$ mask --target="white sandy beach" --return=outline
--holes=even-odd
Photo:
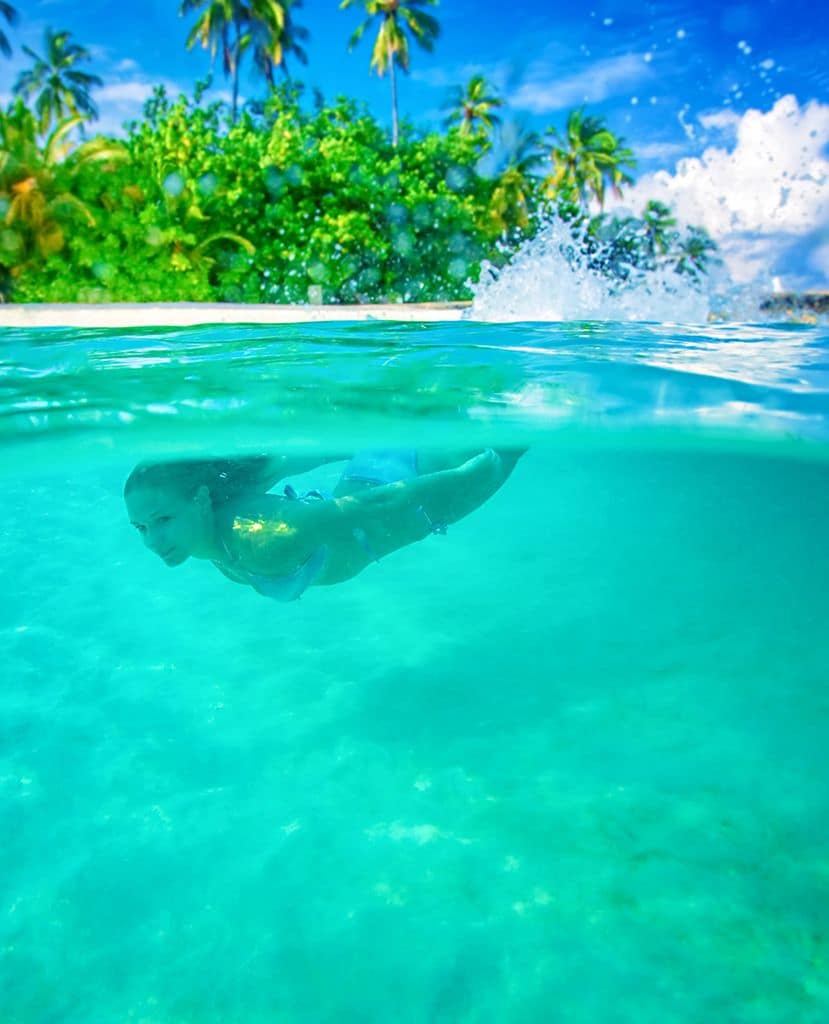
[[[460,320],[471,304],[467,302],[437,302],[409,304],[305,305],[202,303],[128,303],[91,305],[77,304],[58,304],[0,305],[0,328],[35,327],[111,328],[129,328],[141,326],[174,327],[225,323],[266,324],[367,320],[441,322]]]

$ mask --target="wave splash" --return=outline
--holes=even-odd
[[[632,269],[625,279],[611,278],[590,266],[583,247],[565,222],[555,218],[520,249],[506,266],[500,269],[488,264],[484,266],[480,282],[474,286],[470,319],[495,322],[596,320],[621,321],[704,323],[717,313],[713,281],[706,280],[700,285],[667,265],[650,270]]]

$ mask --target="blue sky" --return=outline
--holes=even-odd
[[[508,102],[505,118],[538,130],[563,125],[568,109],[584,104],[591,113],[601,114],[638,154],[640,185],[650,187],[656,173],[672,177],[674,190],[697,166],[680,163],[720,152],[751,162],[751,147],[770,145],[784,183],[768,182],[768,204],[793,202],[784,150],[800,146],[806,158],[818,160],[817,177],[823,172],[829,135],[829,34],[819,7],[801,0],[721,3],[666,0],[645,4],[610,0],[562,5],[525,0],[497,4],[483,0],[443,0],[435,10],[443,31],[432,55],[414,48],[411,74],[399,83],[401,114],[423,127],[438,125],[449,88],[482,71]],[[11,61],[0,60],[0,96],[7,99],[18,70],[28,62],[19,49],[23,41],[39,51],[44,27],[67,29],[95,55],[89,67],[105,81],[97,95],[103,128],[112,131],[125,119],[136,116],[153,83],[163,82],[171,89],[187,89],[210,69],[210,55],[199,48],[188,53],[184,44],[193,17],[179,18],[177,0],[143,0],[118,4],[106,0],[16,0],[21,22],[9,34],[15,51]],[[310,30],[308,67],[293,64],[293,75],[330,98],[342,93],[364,100],[379,119],[389,121],[389,82],[369,74],[370,35],[350,54],[346,42],[361,18],[358,9],[339,11],[336,0],[306,0],[295,19]],[[824,183],[810,180],[804,184],[807,210],[798,210],[797,239],[809,234],[802,222],[813,218],[809,253],[817,253],[817,274],[829,278],[829,211]],[[732,166],[725,175],[731,189],[756,188],[756,166],[743,177]],[[760,142],[741,139],[753,113],[761,118]],[[243,95],[256,96],[262,89],[244,69],[241,81]],[[814,261],[804,249],[786,264],[802,263],[805,274]],[[751,231],[764,226],[754,214],[736,226]],[[720,180],[696,185],[716,193]],[[227,88],[218,68],[214,80],[219,89]]]

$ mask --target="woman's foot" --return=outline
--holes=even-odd
[[[512,472],[519,459],[525,454],[528,449],[526,446],[521,448],[499,449],[497,453],[500,459],[503,473],[503,480],[506,480]]]

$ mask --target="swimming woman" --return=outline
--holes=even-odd
[[[209,560],[227,577],[268,597],[286,601],[297,599],[308,587],[342,582],[360,573],[366,566],[467,516],[496,492],[509,476],[523,451],[496,452],[490,449],[449,468],[433,468],[413,451],[362,453],[351,460],[331,496],[315,490],[300,495],[288,484],[281,494],[266,493],[275,475],[310,468],[307,460],[296,461],[265,458],[188,460],[137,465],[126,481],[124,495],[130,520],[148,547],[172,568],[192,557]]]

